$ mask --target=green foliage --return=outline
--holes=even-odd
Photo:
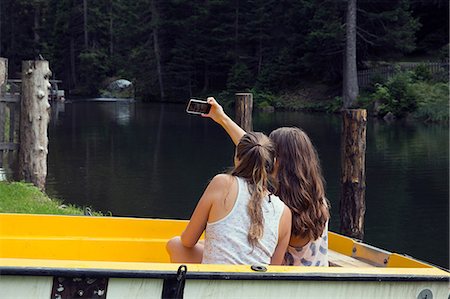
[[[371,101],[364,100],[360,102],[361,106],[366,107],[371,106],[375,101],[379,104],[377,113],[382,116],[389,112],[393,113],[396,117],[403,117],[410,113],[419,118],[428,121],[448,121],[449,117],[449,100],[448,80],[446,83],[433,81],[430,73],[426,67],[417,67],[414,71],[398,73],[387,81],[385,84],[375,84],[375,91],[367,98]]]
[[[376,91],[377,85],[377,84],[381,84],[382,85],[386,83],[387,79],[380,74],[376,74],[370,78],[370,82],[368,86],[364,88],[364,91],[367,92],[372,93]]]
[[[224,108],[229,110],[234,108],[235,100],[235,93],[228,90],[225,90],[217,94],[216,99]]]
[[[97,94],[103,79],[107,77],[121,77],[131,80],[135,84],[137,94],[144,98],[158,100],[160,96],[160,68],[165,96],[171,100],[184,99],[190,96],[229,88],[236,90],[255,88],[259,90],[276,94],[295,88],[302,79],[311,79],[326,82],[338,82],[342,74],[342,55],[345,38],[345,1],[325,0],[250,0],[244,1],[138,0],[134,1],[118,0],[77,1],[67,0],[3,0],[1,8],[2,36],[0,52],[9,59],[11,74],[19,73],[21,60],[34,59],[40,54],[50,61],[50,66],[57,78],[63,80],[64,88],[87,94]],[[425,29],[432,33],[432,14],[436,9],[436,4],[420,4],[411,0],[393,0],[389,1],[358,1],[358,33],[357,52],[359,61],[392,55],[401,56],[416,49],[416,35],[420,28],[419,20],[425,24],[420,36],[422,48],[434,47],[448,53],[448,47],[441,47],[449,41],[445,29],[427,35]],[[432,36],[430,43],[426,42],[426,36]],[[82,3],[87,3],[86,11]],[[445,14],[439,12],[440,19]],[[156,49],[160,55],[157,60]]]
[[[433,84],[425,82],[417,82],[412,85],[417,101],[417,109],[414,113],[414,117],[415,116],[426,121],[447,122],[449,121],[449,91],[448,84],[444,83],[439,83]]]
[[[336,97],[332,100],[334,101],[329,102],[325,107],[325,111],[329,113],[334,113],[338,112],[342,109],[343,103],[342,97]]]
[[[445,0],[436,0],[432,1],[426,0],[418,0],[414,1],[410,1],[414,17],[419,19],[421,24],[420,30],[416,33],[417,47],[417,52],[422,54],[431,55],[436,55],[436,59],[448,59],[449,55],[448,51],[449,35],[449,1]]]
[[[373,91],[370,92],[366,90],[360,93],[357,99],[356,105],[355,106],[363,109],[367,109],[369,112],[373,112],[373,110],[374,102],[372,98],[372,94],[375,92],[375,88],[377,88],[382,84],[376,84],[376,85],[373,90]]]
[[[107,54],[100,50],[88,50],[83,52],[79,55],[80,63],[80,67],[79,71],[83,74],[81,81],[83,83],[82,94],[87,94],[94,95],[98,94],[101,82],[106,78],[109,68],[108,69],[109,64],[107,58]]]
[[[247,66],[243,63],[236,63],[230,70],[229,75],[228,73],[227,89],[232,92],[246,91],[253,86],[252,74],[250,72]]]
[[[374,94],[372,96],[374,100],[378,100],[386,102],[390,101],[391,97],[388,87],[381,85],[383,84],[376,83],[375,86],[376,86],[376,90]]]
[[[301,65],[307,73],[311,74],[315,77],[325,81],[334,81],[341,77],[342,69],[342,55],[345,42],[345,28],[342,23],[345,13],[345,2],[329,0],[323,1],[314,1],[311,5],[308,15],[303,16],[310,19],[301,47],[303,51],[301,58]]]
[[[374,3],[370,1],[363,1],[359,7],[362,14],[362,18],[358,18],[358,27],[360,27],[360,36],[363,46],[361,50],[368,51],[371,55],[382,56],[389,56],[398,57],[406,53],[410,53],[416,49],[415,35],[420,28],[420,24],[418,18],[414,17],[411,9],[409,0],[393,0],[391,1],[378,1]]]
[[[411,73],[400,73],[389,79],[385,85],[376,84],[376,90],[372,97],[380,102],[379,112],[383,115],[389,112],[393,113],[396,117],[402,117],[416,109],[417,105],[411,84],[412,82]]]
[[[272,93],[269,91],[264,91],[254,88],[249,91],[253,94],[254,104],[254,106],[258,109],[263,109],[267,108],[274,107],[276,102],[276,96]]]
[[[418,65],[413,71],[412,75],[412,79],[415,81],[430,81],[432,78],[432,74],[430,70],[424,65]]]
[[[439,59],[444,60],[448,60],[449,58],[450,52],[449,54],[450,43],[447,43],[439,49],[438,56]]]

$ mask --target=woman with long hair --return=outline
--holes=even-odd
[[[172,262],[220,264],[281,264],[283,260],[290,238],[292,216],[290,211],[280,199],[269,192],[269,176],[274,170],[274,158],[275,150],[269,138],[262,133],[250,132],[242,136],[236,146],[234,168],[229,174],[219,174],[212,179],[198,203],[188,225],[180,237],[171,238],[166,247]],[[204,243],[198,241],[204,231],[205,237]]]
[[[288,250],[285,255],[283,264],[287,265],[310,266],[328,266],[328,222],[330,217],[329,208],[329,203],[325,196],[324,180],[321,171],[320,163],[317,152],[307,134],[297,127],[283,127],[273,131],[269,136],[275,146],[276,158],[274,177],[274,192],[290,209],[292,213],[292,227]],[[211,96],[207,101],[212,105],[209,114],[202,116],[211,118],[225,129],[235,144],[244,136],[245,131],[226,115],[221,106]]]

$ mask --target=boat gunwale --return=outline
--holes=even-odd
[[[450,277],[447,275],[429,275],[407,274],[381,274],[375,273],[371,274],[365,273],[322,273],[318,272],[298,273],[266,272],[245,273],[237,272],[186,271],[186,279],[201,280],[263,280],[267,281],[274,280],[299,281],[374,281],[382,282],[397,281],[413,282],[422,281],[443,281],[450,282]],[[112,269],[102,269],[39,267],[26,267],[0,266],[0,277],[6,275],[21,276],[46,276],[69,277],[97,277],[120,278],[156,278],[160,279],[175,278],[177,274],[174,270],[134,270]]]

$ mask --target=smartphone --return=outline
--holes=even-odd
[[[194,99],[190,99],[186,111],[187,113],[196,114],[208,114],[210,110],[211,106],[212,105],[206,102],[206,101]]]

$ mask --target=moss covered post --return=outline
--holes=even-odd
[[[366,208],[365,201],[365,191],[366,187],[365,180],[365,161],[367,111],[364,109],[344,109],[342,112],[343,117],[342,122],[341,151],[342,174],[341,177],[342,190],[340,202],[340,225],[341,233],[354,238],[362,240],[364,236],[364,217]]]
[[[48,99],[48,90],[50,86],[49,79],[51,75],[48,61],[41,60],[39,61],[22,61],[22,82],[21,105],[20,132],[19,165],[19,179],[32,183],[41,190],[45,190],[45,185],[47,173],[48,138],[47,133],[50,115],[50,105]]]

